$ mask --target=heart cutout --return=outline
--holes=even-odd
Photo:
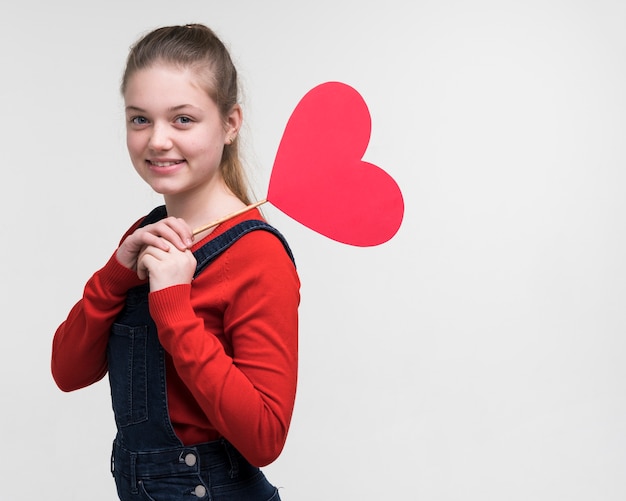
[[[386,242],[398,231],[403,217],[404,205],[401,192],[395,180],[379,167],[362,160],[370,139],[371,119],[366,103],[357,91],[348,85],[337,82],[327,82],[312,89],[302,98],[289,119],[277,151],[270,179],[267,200],[290,217],[313,230],[339,242],[357,246],[373,246]]]

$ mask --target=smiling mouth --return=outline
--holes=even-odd
[[[148,163],[153,166],[158,167],[169,167],[183,163],[183,160],[173,161],[157,161],[147,160]]]

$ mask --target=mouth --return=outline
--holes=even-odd
[[[146,164],[149,170],[156,174],[165,175],[174,174],[185,164],[185,160],[162,160],[146,159]]]
[[[150,165],[155,167],[164,168],[171,167],[183,163],[183,160],[169,161],[163,161],[149,160],[148,158],[147,163]]]

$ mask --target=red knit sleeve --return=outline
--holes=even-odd
[[[266,231],[255,231],[245,236],[210,265],[211,273],[204,272],[194,280],[193,285],[180,285],[150,293],[150,310],[157,326],[161,343],[171,355],[178,374],[192,393],[215,429],[233,444],[252,464],[263,466],[275,460],[284,446],[294,406],[297,374],[297,344],[299,292],[299,281],[295,268],[278,239]],[[206,304],[216,304],[216,297],[221,308],[221,326],[208,319],[215,316],[215,312],[205,310]]]
[[[135,272],[121,265],[113,254],[104,267],[93,275],[85,286],[83,298],[74,305],[67,318],[58,328],[53,339],[51,365],[52,375],[58,387],[64,391],[71,391],[85,387],[101,379],[107,373],[107,363],[106,352],[111,324],[123,307],[128,289],[142,283]]]

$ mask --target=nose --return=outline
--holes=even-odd
[[[172,148],[172,142],[167,125],[159,124],[158,123],[153,126],[149,141],[149,147],[154,151],[166,151]]]

